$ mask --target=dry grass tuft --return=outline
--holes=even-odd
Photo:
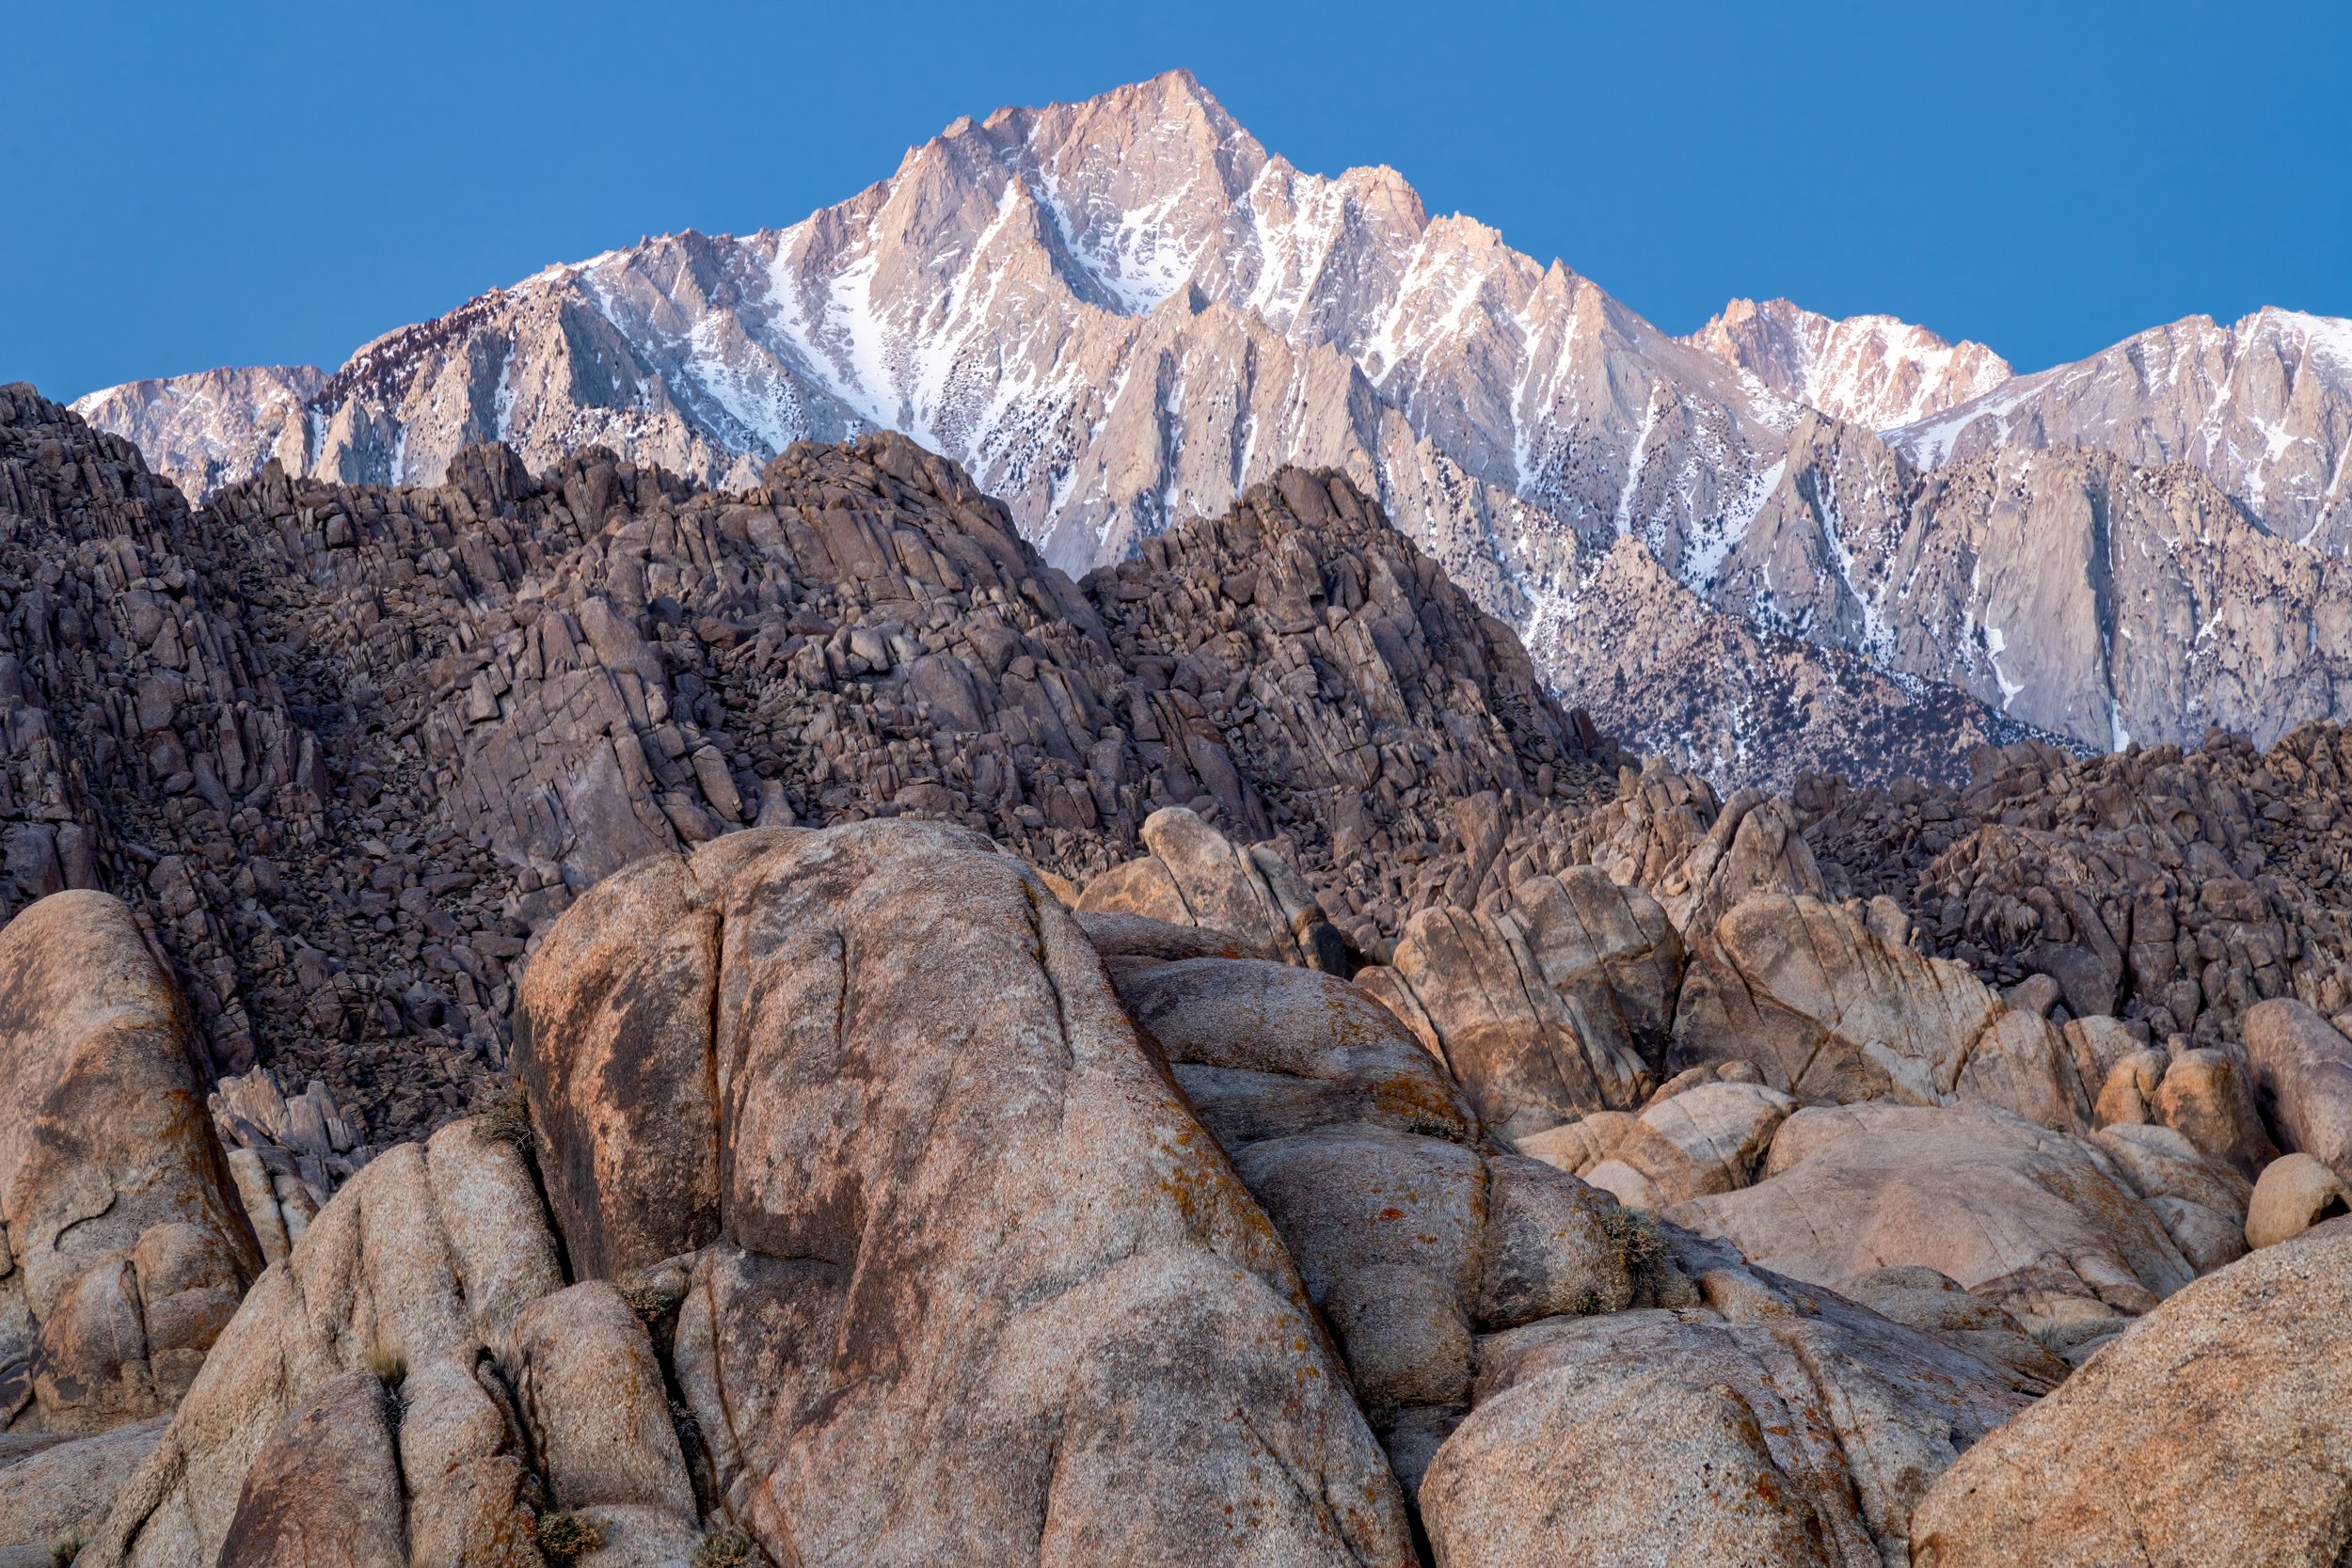
[[[502,1082],[493,1082],[477,1101],[474,1121],[475,1136],[485,1141],[509,1143],[528,1156],[533,1151],[533,1136],[524,1098],[510,1085]]]
[[[540,1551],[552,1568],[564,1568],[604,1544],[604,1533],[600,1526],[570,1510],[562,1510],[542,1514],[538,1520],[537,1542]]]
[[[761,1560],[754,1543],[747,1533],[733,1527],[723,1527],[707,1532],[695,1549],[691,1560],[691,1568],[751,1568]]]

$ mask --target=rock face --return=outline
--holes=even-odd
[[[1487,1148],[1442,1069],[1359,989],[1293,968],[1206,957],[1118,968],[1120,993],[1290,1247],[1440,1562],[1517,1563],[1600,1549],[1603,1560],[1674,1560],[1703,1545],[1730,1550],[1770,1542],[1816,1554],[1771,1560],[1876,1563],[1899,1543],[1923,1480],[2046,1383],[2045,1369],[1998,1370],[1947,1338],[1930,1338],[1743,1265],[1734,1253],[1629,1213],[1570,1175]],[[1720,1484],[1726,1464],[1773,1503],[1760,1522],[1747,1494]],[[2032,1353],[2013,1331],[2004,1347]]]
[[[2006,1107],[2033,1121],[2062,1129],[2086,1126],[2092,1106],[2060,1037],[2042,1016],[2010,1007],[1959,963],[1922,957],[1910,947],[1908,920],[1891,900],[1881,898],[1865,907],[1830,905],[1809,897],[1765,894],[1745,898],[1723,916],[1681,995],[1669,1065],[1677,1069],[1724,1060],[1751,1060],[1774,1086],[1804,1097],[1838,1101],[1887,1099],[1926,1105],[1950,1105],[1962,1098]]]
[[[2282,998],[2258,1004],[2245,1014],[2245,1046],[2254,1085],[2283,1144],[2292,1150],[2309,1154],[2343,1176],[2352,1171],[2352,1043],[2329,1022],[2297,1001]]]
[[[200,1100],[184,1007],[124,906],[103,894],[71,891],[42,900],[0,928],[0,1430],[88,1434],[170,1410],[262,1265]]]
[[[1865,1103],[1803,1108],[1779,1124],[1755,1186],[1691,1199],[1667,1212],[1678,1222],[1730,1242],[1763,1267],[1829,1285],[1894,1265],[1928,1267],[2003,1307],[2061,1354],[2111,1332],[2187,1284],[2195,1273],[2136,1189],[2090,1146],[1994,1109],[1967,1105],[1946,1109]]]
[[[1874,431],[1907,425],[1989,392],[2012,379],[2010,366],[1989,349],[1975,342],[1949,343],[1926,329],[1880,314],[1834,320],[1802,309],[1785,298],[1759,303],[1736,298],[1687,341],[1744,372],[1763,393]]]
[[[1071,915],[1023,862],[950,825],[872,821],[826,830],[751,829],[608,877],[554,925],[529,970],[515,1048],[526,1101],[380,1151],[339,1188],[247,1295],[173,1418],[89,1535],[88,1568],[285,1561],[469,1564],[593,1539],[593,1563],[684,1563],[726,1526],[778,1561],[1414,1561],[1413,1522],[1449,1563],[1514,1562],[1597,1537],[1613,1497],[1674,1497],[1673,1507],[1610,1527],[1632,1560],[1689,1545],[1812,1542],[1815,1562],[1877,1562],[1930,1478],[2047,1382],[1987,1309],[1915,1329],[1748,1265],[1727,1248],[1633,1214],[1576,1177],[1492,1145],[1445,1066],[1372,993],[1300,965],[1232,956],[1228,938],[1129,913]],[[1728,1465],[1774,1499],[1766,1515],[1703,1477]],[[1529,1423],[1600,1445],[1526,1445]]]
[[[0,906],[72,886],[104,887],[140,910],[183,977],[215,1069],[272,1068],[285,1085],[322,1082],[360,1148],[426,1129],[464,1108],[506,1059],[513,993],[525,948],[580,889],[640,854],[675,850],[748,822],[821,822],[909,813],[977,826],[1079,882],[1144,851],[1138,830],[1154,810],[1181,806],[1293,869],[1347,942],[1378,949],[1476,857],[1470,895],[1494,865],[1497,824],[1554,819],[1603,784],[1613,751],[1542,695],[1518,646],[1342,480],[1296,475],[1253,489],[1231,514],[1156,541],[1142,576],[1111,574],[1081,589],[1044,564],[960,470],[894,437],[850,450],[796,448],[758,489],[726,499],[592,452],[535,481],[501,448],[473,450],[437,489],[394,493],[265,478],[221,491],[199,522],[138,467],[135,452],[25,392],[9,392],[2,423],[0,705],[8,711]],[[1454,795],[1489,796],[1463,839]]]
[[[1706,1307],[1549,1321],[1482,1342],[1476,1408],[1439,1452],[1422,1488],[1422,1510],[1438,1562],[1527,1568],[1560,1562],[1739,1561],[1799,1568],[1876,1568],[1903,1561],[1903,1542],[1926,1481],[2026,1402],[1979,1361],[1834,1297],[1733,1266],[1699,1273]]]
[[[2346,1271],[2352,1269],[2352,1224],[2338,1219],[2187,1287],[2134,1326],[2057,1391],[1984,1439],[1931,1487],[1911,1518],[1912,1560],[1923,1568],[2048,1568],[2134,1561],[2166,1566],[2228,1562],[2258,1567],[2333,1561],[2347,1539],[2343,1466],[2346,1359],[2329,1349],[2344,1340]]]
[[[1299,1276],[1250,1196],[1140,1045],[1075,924],[1020,863],[954,828],[878,825],[732,835],[682,863],[655,858],[606,880],[563,924],[641,942],[648,961],[626,974],[552,944],[531,973],[517,1048],[554,1205],[567,1232],[605,1238],[589,1256],[616,1270],[698,1249],[677,1328],[676,1378],[711,1452],[716,1494],[770,1549],[811,1560],[936,1561],[944,1557],[1057,1561],[1403,1560],[1410,1556],[1395,1486],[1303,1306]],[[583,1108],[591,1139],[617,1114],[623,1148],[664,1148],[679,1169],[720,1171],[716,1232],[690,1207],[580,1225],[622,1199],[564,1154]],[[629,1064],[630,1074],[554,1100],[542,1085],[596,1083],[555,1065],[571,1055]],[[658,1093],[698,1073],[714,1087],[715,1114]],[[669,959],[698,927],[715,965]],[[1313,1478],[1267,1497],[1275,1475]]]
[[[527,1536],[538,1487],[504,1376],[495,1364],[525,1307],[563,1288],[556,1245],[528,1168],[514,1148],[464,1122],[442,1129],[429,1143],[394,1145],[342,1187],[281,1263],[262,1275],[214,1348],[153,1455],[134,1474],[82,1560],[203,1568],[236,1542],[243,1560],[279,1560],[296,1540],[315,1544],[323,1560],[458,1563],[466,1546]]]

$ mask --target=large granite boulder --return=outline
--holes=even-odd
[[[1647,1300],[1655,1285],[1626,1243],[1630,1223],[1605,1196],[1540,1163],[1486,1148],[1469,1105],[1441,1065],[1373,997],[1341,980],[1275,964],[1206,958],[1171,962],[1120,975],[1120,1000],[1164,1053],[1177,1082],[1279,1230],[1345,1360],[1352,1383],[1409,1495],[1439,1441],[1469,1407],[1475,1335],[1561,1312],[1607,1311]]]
[[[10,1549],[24,1550],[38,1566],[51,1563],[50,1553],[63,1544],[89,1539],[132,1475],[154,1450],[168,1418],[158,1417],[75,1439],[30,1433],[0,1434],[0,1568],[15,1568]]]
[[[2157,1568],[2292,1568],[2338,1562],[2352,1536],[2352,1489],[2344,1459],[2352,1443],[2352,1220],[2336,1220],[2258,1252],[2182,1290],[2132,1326],[2051,1395],[1987,1436],[1931,1485],[1911,1518],[1912,1561],[1920,1568],[2101,1568],[2124,1562]]]
[[[31,904],[0,929],[0,1428],[86,1434],[168,1411],[189,1385],[262,1262],[203,1102],[183,1002],[124,905],[102,893],[66,890]]]
[[[1415,916],[1395,950],[1392,966],[1358,976],[1448,1063],[1487,1124],[1507,1137],[1526,1136],[1592,1111],[1633,1107],[1653,1084],[1668,1040],[1683,963],[1682,944],[1658,904],[1637,887],[1620,887],[1590,865],[1519,879],[1496,911],[1431,908]]]
[[[1766,1568],[1881,1568],[1900,1562],[1913,1508],[1936,1474],[2026,1404],[2037,1385],[1841,1299],[1742,1265],[1727,1248],[1677,1246],[1700,1297],[1685,1307],[1577,1318],[1556,1317],[1481,1339],[1473,1409],[1438,1451],[1421,1488],[1422,1515],[1438,1561],[1447,1568],[1547,1568],[1567,1562],[1622,1568],[1656,1563],[1741,1563]]]
[[[2187,1284],[2195,1272],[2139,1195],[2091,1145],[1989,1106],[1931,1108],[1867,1103],[1802,1109],[1782,1122],[1755,1185],[1692,1200],[1667,1212],[1677,1222],[1728,1241],[1762,1267],[1828,1286],[1878,1269],[1905,1265],[1931,1268],[2006,1308],[2058,1354],[2077,1351]]]
[[[1690,1560],[1696,1550],[1755,1543],[1750,1495],[1719,1484],[1727,1455],[1739,1451],[1749,1476],[1783,1501],[1780,1533],[1861,1551],[1902,1539],[1910,1500],[1956,1450],[2053,1381],[2049,1359],[1988,1303],[1957,1333],[1948,1311],[1923,1334],[1746,1267],[1729,1248],[1652,1222],[1555,1166],[1492,1148],[1438,1066],[1355,987],[1291,969],[1206,958],[1121,970],[1118,990],[1276,1225],[1343,1352],[1354,1385],[1441,1561],[1453,1568],[1528,1560]],[[1659,1117],[1661,1146],[1681,1149],[1676,1175],[1704,1185],[1744,1170],[1791,1101],[1754,1084],[1710,1082],[1661,1101],[1652,1111],[1688,1101],[1679,1119]],[[1670,1140],[1687,1128],[1755,1119],[1744,1133]],[[1610,1387],[1593,1400],[1569,1392],[1597,1380]],[[1575,1377],[1545,1381],[1538,1374],[1574,1363]],[[1713,1097],[1733,1100],[1737,1115],[1717,1117]],[[1666,1496],[1672,1509],[1635,1506]]]
[[[2352,1181],[2352,1040],[2309,1006],[2289,997],[2261,1002],[2247,1010],[2244,1024],[2245,1053],[2258,1102],[2285,1150],[2309,1154]]]
[[[2092,1107],[2065,1038],[2039,1013],[2011,1006],[1960,963],[1924,957],[1912,946],[1910,923],[1890,898],[1835,905],[1806,895],[1766,894],[1748,897],[1724,914],[1695,960],[1677,1010],[1672,1069],[1732,1060],[1751,1061],[1772,1085],[1806,1100],[1890,1100],[1931,1107],[1968,1100],[2001,1106],[2037,1123],[2059,1129],[2087,1126]]]
[[[1712,1081],[1696,1084],[1647,1105],[1602,1159],[1583,1172],[1587,1180],[1635,1208],[1660,1212],[1687,1200],[1750,1185],[1780,1125],[1799,1105],[1791,1097],[1759,1084]]]
[[[1279,849],[1269,843],[1239,847],[1188,807],[1165,807],[1147,816],[1139,831],[1149,854],[1116,866],[1088,883],[1076,906],[1081,911],[1134,914],[1178,925],[1198,926],[1233,934],[1266,959],[1342,973],[1346,967],[1343,941]]]
[[[526,1307],[563,1287],[558,1250],[530,1169],[514,1146],[469,1120],[383,1152],[331,1197],[283,1260],[263,1274],[221,1336],[154,1451],[130,1479],[81,1560],[85,1568],[213,1568],[215,1563],[287,1560],[315,1550],[317,1560],[456,1568],[470,1546],[528,1538],[538,1500],[528,1440],[513,1412],[510,1374],[498,1361]]]
[[[721,838],[690,859],[641,862],[589,893],[563,918],[616,953],[642,932],[645,966],[534,964],[516,1050],[557,1215],[616,1241],[601,1259],[616,1270],[693,1251],[673,1350],[675,1379],[710,1456],[716,1498],[781,1561],[1406,1562],[1410,1557],[1401,1497],[1279,1238],[1120,1007],[1077,925],[1022,863],[956,828],[881,822],[818,832],[760,831]],[[596,1171],[642,1157],[674,1172],[719,1171],[716,1239],[701,1212],[659,1212],[610,1191]],[[711,928],[716,965],[670,962],[673,932]],[[564,1026],[583,1009],[576,980],[611,1023],[609,1042]],[[617,1141],[586,1162],[556,1145],[581,1128]],[[628,1088],[700,1080],[711,1087],[704,1104]],[[629,1064],[630,1078],[559,1065],[568,1055]]]

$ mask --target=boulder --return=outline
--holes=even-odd
[[[1780,1124],[1798,1105],[1790,1096],[1756,1084],[1705,1082],[1645,1107],[1607,1156],[1586,1169],[1586,1179],[1631,1207],[1660,1212],[1691,1198],[1734,1190],[1750,1184]]]
[[[2146,1202],[2187,1261],[2201,1275],[2233,1261],[2246,1251],[2244,1232],[2251,1186],[2234,1168],[2201,1152],[2185,1134],[2169,1127],[2125,1123],[2110,1126],[2093,1134],[2090,1142],[2105,1152]]]
[[[1230,1152],[1263,1139],[1340,1124],[1370,1124],[1470,1144],[1476,1138],[1477,1121],[1454,1081],[1382,1006],[1344,980],[1271,962],[1207,958],[1163,964],[1118,978],[1117,993],[1129,1017],[1157,1043],[1192,1109]]]
[[[2281,1243],[2317,1226],[2352,1212],[2352,1189],[2334,1171],[2310,1155],[2298,1152],[2282,1157],[2265,1169],[2252,1190],[2246,1215],[2244,1236],[2248,1247],[2264,1248]]]
[[[1551,1568],[1554,1564],[1737,1563],[1792,1568],[1877,1568],[1900,1557],[1913,1506],[1937,1472],[2029,1402],[2021,1382],[1976,1358],[1842,1300],[1723,1258],[1692,1266],[1705,1304],[1580,1318],[1552,1318],[1481,1340],[1473,1409],[1438,1450],[1420,1491],[1422,1518],[1437,1561],[1450,1568]]]
[[[1636,1119],[1629,1112],[1603,1111],[1518,1139],[1514,1145],[1518,1151],[1581,1178],[1608,1157],[1627,1135]]]
[[[1075,919],[1108,973],[1115,976],[1165,963],[1200,958],[1242,958],[1248,956],[1240,939],[1209,927],[1172,923],[1136,914],[1107,911],[1078,911]]]
[[[1673,1003],[1682,968],[1681,942],[1657,904],[1638,889],[1619,887],[1588,865],[1520,879],[1497,912],[1435,907],[1415,916],[1396,948],[1392,969],[1373,986],[1449,1065],[1487,1124],[1507,1138],[1524,1136],[1594,1110],[1633,1108],[1651,1085],[1671,1028]]]
[[[2182,1288],[2195,1274],[2147,1205],[2086,1143],[1990,1106],[1928,1108],[1869,1103],[1800,1109],[1781,1124],[1756,1185],[1680,1204],[1667,1212],[1677,1222],[1730,1242],[1762,1267],[1824,1285],[1898,1264],[1931,1268],[2002,1307],[2059,1354],[2072,1353]]]
[[[224,1331],[151,1457],[133,1475],[81,1559],[83,1568],[213,1568],[237,1528],[252,1561],[292,1551],[318,1519],[340,1560],[369,1560],[386,1539],[423,1568],[454,1568],[469,1542],[527,1536],[531,1515],[525,1442],[506,1412],[505,1375],[485,1368],[529,1304],[563,1287],[556,1245],[531,1171],[515,1147],[481,1120],[447,1126],[428,1142],[388,1148],[334,1195],[282,1261],[262,1275]],[[340,1469],[314,1487],[303,1477],[302,1453],[333,1450]],[[398,1460],[388,1485],[376,1458],[379,1443],[390,1443]],[[361,1506],[385,1512],[338,1523],[330,1512]]]
[[[2232,1057],[2215,1049],[2191,1049],[2170,1060],[2152,1105],[2162,1124],[2179,1132],[2200,1149],[2233,1166],[2249,1180],[2280,1153],[2265,1130],[2245,1082]]]
[[[717,972],[662,963],[612,978],[615,989],[702,1029],[660,1034],[661,1083],[706,1073],[717,1114],[655,1102],[628,1106],[630,1135],[671,1139],[691,1169],[717,1159],[720,1235],[697,1251],[675,1328],[674,1370],[730,1515],[779,1560],[1405,1562],[1410,1552],[1399,1490],[1307,1308],[1304,1285],[1262,1212],[1122,1012],[1081,928],[1021,863],[963,830],[885,820],[810,832],[731,834],[675,863],[640,863],[590,892],[559,922],[595,926],[629,908],[657,931],[716,921]],[[590,1210],[598,1195],[561,1160],[547,1174],[559,1213]],[[516,1051],[552,1054],[594,1045],[535,1023]],[[535,986],[532,1006],[559,1019],[572,1007],[559,987]],[[568,1081],[554,1064],[521,1063],[526,1085]]]
[[[2115,1125],[2156,1122],[2160,1115],[2155,1106],[2160,1085],[2169,1064],[2164,1052],[2142,1048],[2125,1053],[2112,1063],[2096,1097],[2092,1118],[2094,1129]]]
[[[537,1300],[516,1319],[503,1364],[512,1378],[516,1405],[550,1503],[591,1523],[603,1540],[590,1568],[623,1568],[623,1564],[677,1563],[690,1557],[701,1534],[696,1500],[672,1416],[665,1374],[644,1324],[617,1288],[607,1281],[587,1281]]]
[[[0,1104],[10,1109],[0,1120],[0,1426],[87,1434],[168,1411],[189,1385],[262,1262],[200,1094],[185,1008],[124,904],[103,893],[69,890],[39,900],[0,927]]]
[[[1440,1438],[1468,1405],[1474,1333],[1554,1313],[1605,1310],[1633,1303],[1645,1287],[1607,1196],[1539,1163],[1482,1148],[1477,1120],[1443,1069],[1380,1004],[1344,981],[1271,963],[1200,958],[1121,976],[1118,990],[1132,1018],[1161,1046],[1174,1076],[1296,1259],[1304,1286],[1340,1343],[1358,1399],[1367,1407],[1409,1497]]]
[[[1601,1040],[1612,1055],[1631,1055],[1654,1069],[1671,1044],[1674,1011],[1686,958],[1678,933],[1659,904],[1639,887],[1618,885],[1596,866],[1576,864],[1553,874],[1523,877],[1510,884],[1505,905],[1544,983],[1559,997],[1583,1037]]]
[[[2162,1568],[2286,1568],[2338,1561],[2347,1540],[2344,1454],[2352,1449],[2352,1358],[2332,1351],[2352,1337],[2352,1220],[2337,1220],[2269,1247],[2183,1289],[2127,1330],[2053,1393],[1982,1439],[1929,1488],[1911,1517],[1912,1561],[1919,1568],[2092,1568],[2125,1562]]]
[[[2257,1101],[2285,1150],[2307,1153],[2352,1181],[2352,1041],[2301,1001],[2280,998],[2256,1004],[2244,1015],[2245,1052]]]
[[[659,855],[604,880],[587,897],[596,917],[557,921],[526,971],[516,1000],[515,1062],[550,1203],[576,1271],[606,1278],[706,1244],[718,1234],[720,1191],[716,1088],[707,1068],[708,1019],[677,1010],[677,997],[711,994],[720,963],[720,914],[696,878],[695,859]],[[795,829],[759,829],[723,841],[729,855],[748,837],[765,845],[791,836]]]
[[[233,1516],[216,1560],[217,1568],[273,1568],[298,1562],[309,1568],[407,1568],[402,1479],[394,1434],[395,1399],[374,1371],[358,1370],[328,1378],[272,1430],[245,1476]]]
[[[2007,1373],[2021,1390],[2037,1395],[2060,1383],[2072,1372],[2070,1365],[2044,1347],[2009,1312],[1931,1268],[1916,1265],[1899,1265],[1867,1272],[1838,1282],[1838,1293],[1893,1321],[1951,1345]]]
[[[1088,884],[1075,905],[1081,912],[1134,914],[1170,924],[1204,927],[1237,937],[1261,958],[1343,974],[1346,967],[1343,942],[1279,848],[1270,844],[1240,848],[1190,809],[1179,806],[1155,810],[1143,823],[1139,833],[1151,854],[1113,868]]]
[[[45,1563],[48,1552],[60,1543],[85,1541],[94,1533],[129,1478],[155,1449],[168,1418],[158,1417],[88,1436],[54,1442],[21,1438],[28,1451],[12,1454],[0,1446],[0,1547],[38,1547]]]
[[[2002,1107],[2039,1124],[2064,1129],[2087,1124],[2091,1107],[2063,1037],[2039,1014],[2010,1007],[1959,962],[1924,957],[1910,945],[1909,921],[1888,898],[1836,906],[1809,896],[1774,894],[1744,898],[1715,925],[1712,942],[1694,961],[1677,1009],[1670,1069],[1739,1059],[1754,1063],[1772,1086],[1807,1100],[1892,1100],[1915,1105],[1949,1105],[1967,1100]]]
[[[1637,781],[1621,775],[1620,800],[1596,813],[1590,862],[1616,883],[1641,887],[1654,896],[1673,926],[1694,945],[1705,945],[1721,915],[1750,895],[1760,893],[1825,896],[1826,884],[1787,803],[1755,788],[1740,790],[1718,807],[1705,782],[1676,775],[1659,758],[1650,758]]]

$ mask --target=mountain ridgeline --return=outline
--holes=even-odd
[[[1899,765],[1953,781],[1971,743],[2041,735],[2082,750],[2197,741],[2215,724],[2269,742],[2304,720],[2344,716],[2347,654],[2335,574],[2352,531],[2352,324],[2266,309],[2228,327],[2199,317],[2153,329],[2080,363],[2019,376],[1993,352],[1882,316],[1832,321],[1782,301],[1737,302],[1687,340],[1668,336],[1557,261],[1542,266],[1468,216],[1433,216],[1392,169],[1308,175],[1264,149],[1181,71],[1086,102],[957,121],[879,184],[794,225],[738,238],[680,232],[547,271],[365,345],[331,374],[306,366],[228,370],[109,388],[75,404],[199,497],[278,463],[289,476],[360,484],[437,484],[468,444],[505,440],[533,472],[594,445],[701,483],[746,490],[790,444],[894,429],[960,462],[1050,562],[1074,576],[1122,561],[1189,515],[1214,515],[1286,466],[1342,472],[1487,610],[1518,629],[1543,681],[1613,734],[1734,785],[1820,768],[1882,775],[1885,736],[1919,736]]]

